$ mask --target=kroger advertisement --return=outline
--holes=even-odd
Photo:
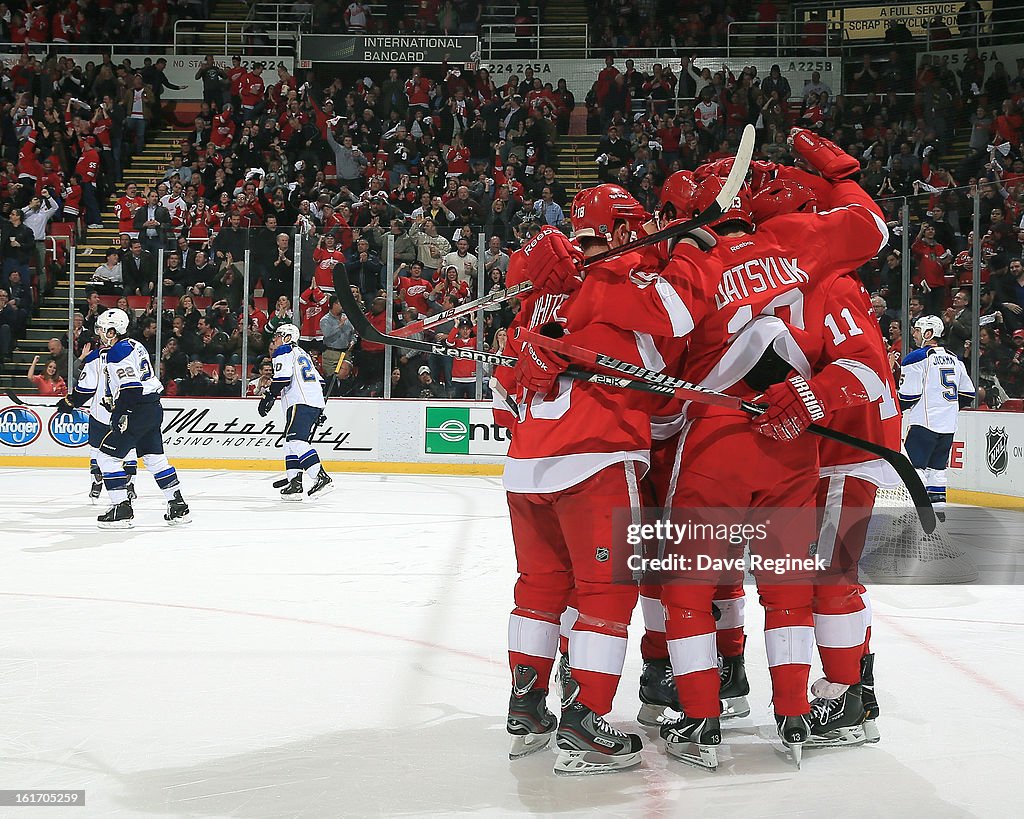
[[[283,458],[284,413],[277,407],[265,418],[259,417],[256,400],[234,399],[202,400],[168,398],[163,400],[163,443],[169,456],[188,459],[277,460]],[[80,410],[68,414],[58,414],[38,396],[25,396],[26,407],[0,398],[0,456],[88,457],[88,417]],[[324,460],[376,460],[378,447],[378,426],[375,402],[331,402],[327,409],[327,422],[318,429],[313,441]]]

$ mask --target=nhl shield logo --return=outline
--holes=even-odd
[[[608,547],[597,547],[595,557],[597,561],[603,563],[608,561],[610,554]]]
[[[1006,471],[1008,464],[1008,435],[1005,428],[989,427],[986,437],[986,459],[989,470],[995,475],[999,475]]]

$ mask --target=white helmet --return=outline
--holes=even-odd
[[[931,315],[927,315],[921,317],[915,321],[914,328],[921,332],[923,341],[937,340],[943,335],[944,329],[943,321],[937,316]],[[931,336],[926,335],[931,330]]]
[[[274,332],[275,337],[280,336],[285,342],[292,343],[297,342],[300,337],[300,329],[293,324],[286,323],[278,326]]]
[[[96,329],[101,341],[108,342],[108,330],[114,330],[118,338],[126,336],[130,324],[128,315],[121,309],[113,308],[105,311],[96,319]]]

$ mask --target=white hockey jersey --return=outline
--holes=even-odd
[[[110,406],[112,402],[105,369],[106,363],[107,349],[99,349],[91,352],[83,362],[82,369],[75,387],[75,393],[87,400],[81,404],[92,418],[98,422],[106,425],[110,424]]]
[[[153,373],[148,352],[137,340],[126,338],[118,341],[107,351],[105,364],[102,371],[106,376],[109,391],[116,405],[123,391],[139,389],[142,396],[162,393],[163,385]]]
[[[294,344],[282,344],[273,352],[273,364],[274,368],[273,383],[284,385],[279,397],[285,410],[294,405],[306,405],[319,408],[325,408],[325,401],[323,393],[323,379],[306,351]]]
[[[941,347],[931,346],[912,351],[903,359],[899,395],[900,403],[904,408],[904,419],[907,424],[923,427],[933,432],[945,434],[956,432],[961,396],[972,399],[976,390],[961,360]]]

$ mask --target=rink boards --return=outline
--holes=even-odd
[[[338,399],[328,402],[327,421],[318,431],[314,443],[330,471],[356,472],[498,475],[508,447],[506,431],[494,424],[487,404],[474,402],[359,399]],[[246,470],[275,470],[281,462],[285,421],[279,406],[266,418],[259,417],[255,400],[167,398],[164,402],[163,437],[166,451],[179,468]],[[957,501],[975,504],[1024,508],[1024,413],[964,412],[961,416],[950,460],[949,483]],[[0,466],[79,467],[86,464],[88,455],[86,415],[59,416],[37,396],[25,396],[28,407],[0,399]]]

